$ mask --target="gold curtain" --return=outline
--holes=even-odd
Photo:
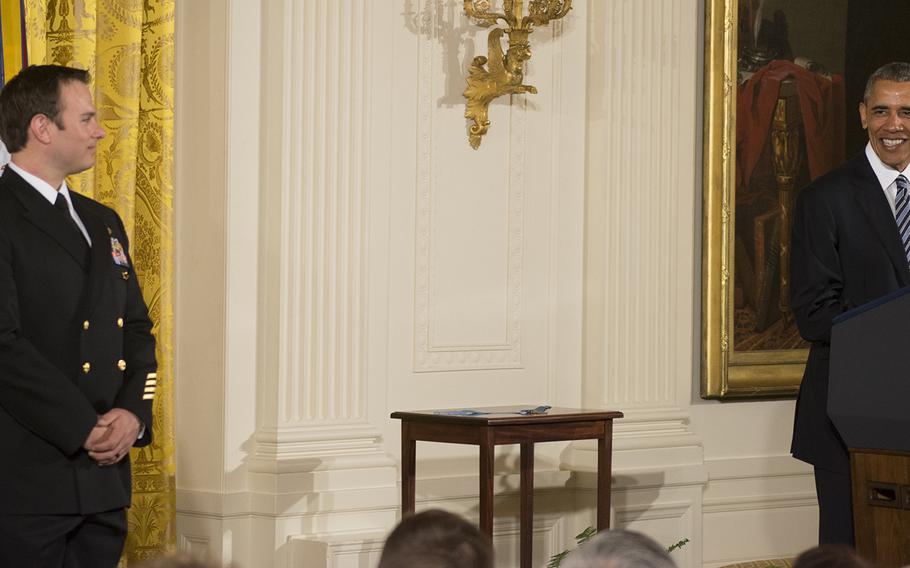
[[[173,151],[174,0],[26,0],[26,28],[29,62],[67,65],[90,70],[100,122],[108,134],[99,144],[96,167],[68,180],[70,187],[114,208],[122,217],[130,237],[131,253],[155,327],[154,331],[158,341],[159,386],[154,403],[153,445],[132,452],[133,474],[133,502],[129,514],[129,532],[122,567],[175,549],[175,470],[172,373],[173,365]]]

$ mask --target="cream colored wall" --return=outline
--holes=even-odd
[[[813,541],[815,505],[809,470],[787,456],[792,402],[709,404],[692,395],[698,372],[699,288],[700,0],[578,0],[566,20],[534,32],[526,82],[538,86],[539,94],[497,100],[491,107],[492,125],[478,152],[467,146],[461,93],[465,66],[475,54],[486,53],[486,33],[466,21],[456,0],[195,0],[177,4],[177,350],[178,524],[180,546],[248,566],[372,566],[398,514],[398,423],[387,418],[391,410],[518,403],[616,408],[627,414],[616,427],[614,454],[614,524],[639,529],[668,544],[687,536],[692,543],[675,554],[681,566],[717,566],[741,560],[792,555]],[[535,550],[539,565],[593,520],[595,447],[582,443],[541,445],[537,452]],[[418,508],[441,506],[477,518],[475,449],[422,443],[418,451]],[[500,566],[517,566],[516,451],[498,450],[496,543]]]

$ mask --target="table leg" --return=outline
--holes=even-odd
[[[597,527],[598,531],[609,529],[610,521],[611,489],[611,457],[612,421],[606,421],[604,435],[598,439],[597,495]]]
[[[493,485],[494,463],[494,449],[493,440],[489,429],[485,429],[482,433],[480,447],[479,495],[480,507],[480,530],[492,540],[493,528]]]
[[[416,489],[416,441],[411,438],[409,428],[408,421],[402,420],[401,445],[402,481],[401,485],[402,499],[402,517],[414,512],[415,511]]]
[[[520,568],[531,568],[532,564],[533,513],[534,479],[534,443],[521,443],[520,448],[520,563]]]

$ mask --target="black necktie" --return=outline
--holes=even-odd
[[[62,194],[58,193],[53,206],[61,213],[70,229],[74,232],[72,236],[74,244],[75,242],[83,255],[87,264],[88,256],[88,244],[84,235],[70,213],[69,207],[66,199]]]
[[[76,231],[84,241],[84,236],[81,230],[76,223],[71,214],[69,208],[66,198],[62,194],[58,193],[54,203],[55,208],[62,214],[67,221],[69,227]]]

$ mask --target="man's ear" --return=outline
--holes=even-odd
[[[867,110],[866,106],[864,102],[859,102],[859,111],[861,122],[862,128],[865,129],[867,128]]]
[[[50,135],[51,121],[45,114],[37,114],[32,117],[29,126],[29,131],[30,137],[43,144],[49,144],[51,139]]]

